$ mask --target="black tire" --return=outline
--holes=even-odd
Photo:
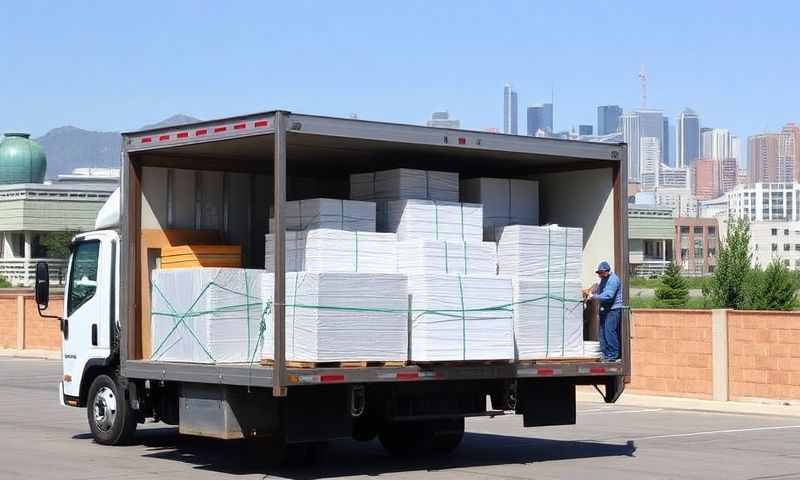
[[[132,440],[137,424],[137,417],[122,393],[118,385],[110,376],[104,374],[98,376],[93,382],[89,390],[87,398],[87,418],[91,431],[96,442],[105,445],[120,445],[128,443]]]
[[[379,441],[387,452],[392,455],[399,456],[404,456],[410,454],[419,447],[420,442],[424,437],[423,426],[422,422],[391,422],[383,425],[378,435]]]
[[[408,455],[417,451],[444,454],[452,452],[460,445],[464,434],[464,418],[438,420],[394,422],[384,424],[379,434],[379,439],[382,445],[388,453],[398,456]]]
[[[433,436],[431,443],[432,450],[439,453],[451,453],[459,446],[463,439],[465,427],[464,418],[443,421],[437,424],[432,432]]]

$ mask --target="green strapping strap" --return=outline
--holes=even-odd
[[[469,274],[468,270],[467,251],[467,243],[465,240],[463,243],[463,248],[464,268],[464,273],[465,275]]]
[[[354,231],[355,245],[355,272],[359,272],[359,250],[358,248],[359,244],[358,239],[359,239],[358,235],[358,231]]]
[[[461,275],[459,273],[458,277],[459,287],[459,295],[461,306],[462,335],[462,350],[463,360],[466,360],[466,325],[465,310],[463,290]]]
[[[463,203],[459,203],[460,209],[461,225],[460,225],[462,241],[465,241],[464,230],[464,220]]]
[[[448,242],[444,241],[444,249],[445,257],[444,255],[445,271],[447,273],[449,273],[449,268],[448,247]]]

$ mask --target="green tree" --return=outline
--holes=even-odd
[[[796,293],[797,285],[795,278],[785,265],[779,259],[774,259],[763,272],[758,269],[759,275],[758,279],[753,278],[752,295],[749,301],[748,308],[762,310],[792,310],[798,307],[798,301]]]
[[[0,288],[11,288],[12,286],[11,282],[10,282],[6,279],[4,277],[0,277]]]
[[[751,269],[751,263],[752,255],[749,249],[751,235],[749,225],[745,219],[736,219],[730,224],[726,240],[721,243],[717,259],[717,264],[713,275],[709,281],[703,289],[704,296],[708,298],[713,306],[720,308],[728,308],[741,309],[746,306],[746,281]]]
[[[680,275],[680,267],[672,262],[660,279],[660,285],[655,289],[656,305],[661,308],[678,308],[685,307],[688,301],[689,295],[689,290],[687,280]]]
[[[40,243],[46,250],[46,254],[48,258],[66,258],[70,255],[69,246],[72,239],[78,232],[70,231],[55,231],[53,232],[48,232],[40,237]]]

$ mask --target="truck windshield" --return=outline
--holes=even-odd
[[[73,249],[68,288],[68,301],[67,316],[71,315],[79,308],[94,296],[97,286],[97,274],[98,258],[100,242],[98,241],[79,242]]]

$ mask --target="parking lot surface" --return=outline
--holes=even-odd
[[[394,458],[387,455],[377,442],[331,441],[325,461],[312,467],[270,470],[245,450],[240,443],[179,436],[175,428],[156,424],[140,427],[135,446],[111,447],[94,444],[88,431],[85,410],[58,406],[57,382],[62,372],[57,361],[0,358],[0,479],[40,478],[55,479],[121,479],[286,478],[295,479],[346,478],[523,479],[575,478],[580,479],[800,479],[800,418],[703,412],[655,408],[610,406],[594,403],[579,403],[577,425],[524,429],[518,416],[469,419],[463,444],[454,454],[443,457]]]

